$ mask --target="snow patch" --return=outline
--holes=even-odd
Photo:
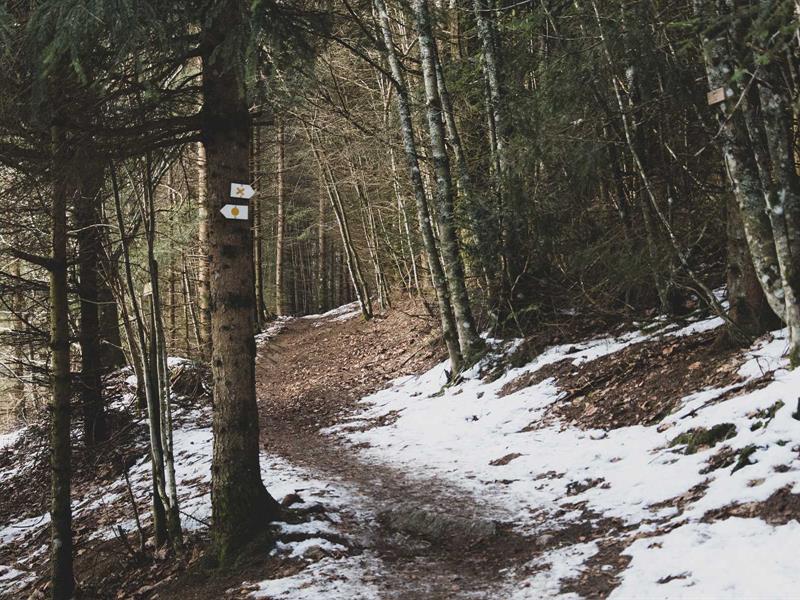
[[[723,320],[712,317],[683,326],[665,324],[651,333],[637,332],[548,348],[528,365],[511,370],[494,382],[482,382],[473,368],[459,385],[446,387],[446,362],[418,376],[398,378],[387,388],[363,399],[364,413],[324,432],[343,437],[359,447],[366,460],[388,464],[423,478],[441,478],[486,503],[488,516],[514,522],[521,533],[533,536],[557,525],[565,526],[587,517],[562,505],[585,503],[586,509],[604,517],[614,517],[643,533],[654,533],[667,525],[690,531],[708,511],[741,502],[763,501],[780,488],[800,489],[800,461],[793,440],[797,439],[798,423],[791,417],[800,387],[800,370],[788,372],[785,358],[786,332],[779,332],[750,350],[739,374],[747,381],[772,371],[774,380],[763,388],[723,399],[736,385],[698,391],[681,400],[673,413],[654,426],[632,426],[609,430],[582,430],[559,423],[544,426],[542,418],[547,408],[562,395],[552,378],[502,397],[501,388],[521,375],[568,358],[575,366],[658,336],[685,336],[719,328]],[[540,573],[525,582],[534,597],[551,597],[558,579],[575,575],[586,558],[587,546],[567,556],[553,558],[548,574]],[[677,435],[701,427],[708,429],[725,422],[736,426],[735,436],[715,446],[689,455],[669,444]],[[719,541],[693,549],[701,563],[707,551],[715,552],[716,544],[747,554],[749,537],[729,535],[714,526],[702,530],[712,537],[721,531]],[[734,471],[735,465],[704,473],[709,459],[726,444],[736,453],[749,452],[749,466]],[[710,571],[697,571],[693,577],[702,579],[706,597],[745,597],[747,588],[731,596],[724,580],[712,577]],[[765,535],[763,542],[771,550],[750,555],[753,570],[783,548]],[[673,500],[701,485],[708,486],[704,494],[680,511]],[[513,454],[520,455],[499,465],[497,459]],[[381,418],[387,425],[369,428]],[[772,418],[758,418],[771,410]]]
[[[257,588],[250,596],[254,598],[289,598],[293,600],[318,600],[322,598],[357,600],[379,600],[382,596],[374,585],[364,577],[365,573],[375,570],[374,559],[362,555],[340,559],[325,558],[311,565],[297,574],[289,577],[266,580],[257,584]]]
[[[800,523],[794,521],[779,527],[773,527],[758,519],[729,518],[723,521],[708,523],[690,523],[676,529],[665,535],[636,540],[625,552],[632,560],[621,585],[610,595],[611,599],[644,598],[694,599],[699,598],[751,598],[755,599],[788,598],[797,589],[798,579],[795,553],[790,548],[796,548],[800,533]]]

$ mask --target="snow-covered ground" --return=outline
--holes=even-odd
[[[358,302],[353,302],[333,309],[321,314],[314,314],[301,317],[303,319],[315,321],[314,326],[317,327],[323,326],[325,322],[339,322],[351,319],[361,315],[360,307]]]
[[[210,483],[211,479],[212,435],[209,416],[206,410],[177,411],[176,418],[183,424],[174,430],[175,464],[184,531],[202,530],[207,527],[211,514]],[[366,556],[344,557],[340,560],[324,559],[312,570],[287,579],[269,580],[255,586],[255,597],[289,597],[293,598],[350,597],[345,592],[348,588],[369,590],[369,584],[360,580],[370,556]],[[322,502],[332,513],[345,506],[351,510],[359,501],[356,493],[340,482],[321,480],[308,471],[294,466],[279,457],[263,453],[261,457],[262,478],[270,492],[279,500],[289,494],[298,493],[305,502],[294,504],[296,509]],[[92,534],[93,539],[114,539],[120,526],[130,535],[136,535],[135,518],[122,518],[120,513],[131,515],[124,477],[73,501],[73,517],[76,522],[92,511],[103,525]],[[314,535],[335,532],[335,523],[313,520],[299,525],[280,524],[281,533],[305,533],[309,538],[299,541],[279,542],[274,552],[300,558],[313,547],[332,552],[339,548],[328,540]],[[0,565],[0,598],[13,598],[16,591],[37,577],[34,568],[24,568],[49,549],[45,544],[16,565]],[[149,502],[151,486],[149,457],[144,457],[132,467],[128,473],[143,526],[150,521]],[[46,514],[18,520],[0,527],[0,547],[20,543],[24,538],[40,534],[50,525],[50,515]],[[0,473],[0,485],[14,472]],[[337,577],[326,577],[326,570],[335,570]],[[298,596],[293,590],[302,589],[307,596]],[[1,441],[11,443],[13,436],[7,436]],[[120,503],[126,503],[126,510],[120,511]]]
[[[784,486],[800,492],[800,449],[797,444],[800,422],[791,418],[800,390],[800,371],[788,371],[782,355],[786,349],[785,332],[777,332],[751,349],[739,374],[749,380],[774,370],[774,381],[761,389],[724,399],[720,396],[730,388],[702,390],[685,398],[674,412],[653,426],[634,426],[608,430],[582,430],[560,423],[528,429],[562,393],[551,379],[502,397],[498,393],[505,384],[545,365],[570,357],[576,365],[616,351],[655,335],[683,336],[721,326],[721,320],[711,318],[686,328],[668,327],[650,335],[635,333],[578,344],[552,347],[526,366],[512,370],[491,384],[481,381],[475,368],[460,385],[444,388],[446,363],[419,376],[397,379],[388,388],[362,400],[366,410],[350,422],[331,428],[326,433],[344,436],[372,460],[402,466],[421,477],[442,477],[482,498],[493,516],[513,520],[521,532],[534,535],[544,527],[563,526],[581,518],[581,512],[561,506],[585,502],[586,508],[604,517],[616,517],[632,529],[624,534],[631,541],[624,553],[633,558],[612,598],[779,598],[800,584],[795,562],[800,530],[797,520],[775,527],[757,518],[733,518],[705,523],[700,520],[709,511],[733,504],[762,501]],[[598,551],[595,545],[582,543],[536,559],[552,565],[526,581],[521,589],[517,580],[507,594],[516,598],[554,598],[558,581],[579,575],[587,559]],[[735,465],[701,474],[709,458],[724,445],[686,455],[683,446],[670,447],[670,440],[697,427],[710,428],[723,422],[736,425],[736,435],[723,443],[736,451],[751,447],[750,466],[734,471]],[[708,488],[681,512],[672,501],[702,483]],[[772,410],[780,399],[784,404],[765,425],[754,429],[755,412]],[[361,425],[391,413],[397,415],[390,425],[366,430]],[[569,494],[568,486],[594,480],[603,482],[582,492]],[[521,455],[502,466],[489,463],[512,453]]]
[[[612,598],[786,598],[800,583],[795,565],[800,529],[797,520],[775,526],[759,518],[703,519],[710,511],[734,504],[764,501],[782,487],[800,492],[800,423],[791,417],[800,391],[800,371],[788,371],[782,355],[786,348],[785,332],[777,332],[749,350],[739,375],[750,380],[774,370],[774,380],[763,388],[724,398],[730,387],[700,390],[684,398],[671,414],[653,426],[632,426],[609,430],[581,430],[557,421],[531,428],[563,393],[552,378],[502,397],[500,389],[515,378],[566,358],[579,365],[659,335],[683,336],[721,326],[719,319],[709,319],[684,328],[666,324],[654,333],[637,332],[549,348],[527,365],[509,371],[492,383],[480,380],[478,365],[457,385],[444,388],[446,363],[420,375],[396,379],[385,389],[362,400],[364,413],[324,432],[357,445],[365,460],[391,465],[421,478],[439,478],[481,499],[488,517],[512,523],[527,537],[553,532],[587,518],[614,518],[624,526],[615,533],[631,559]],[[272,455],[262,454],[262,476],[275,498],[297,492],[307,504],[322,502],[334,520],[282,526],[283,533],[304,533],[308,539],[279,543],[274,552],[299,558],[316,548],[329,556],[307,559],[308,567],[295,575],[242,585],[252,597],[343,600],[381,598],[375,582],[383,567],[379,558],[368,550],[353,557],[323,535],[338,533],[336,511],[360,512],[364,498],[346,482],[329,480]],[[212,435],[206,409],[176,414],[175,451],[183,524],[189,531],[206,528],[211,511],[209,494]],[[528,569],[507,570],[507,583],[494,597],[518,600],[560,597],[561,582],[579,576],[600,550],[597,539],[552,549],[532,559]],[[128,501],[123,477],[72,502],[76,520],[95,510],[104,526],[93,534],[96,538],[111,539],[118,524],[132,533],[136,521],[121,518],[119,506]],[[732,422],[737,433],[714,448],[687,454],[669,443],[682,433]],[[10,596],[35,576],[29,564],[48,549],[42,545],[20,562],[0,567],[0,597]],[[48,528],[48,514],[0,524],[0,548]],[[149,519],[150,466],[147,456],[130,468],[131,482],[143,524]],[[735,451],[749,448],[751,465],[734,471],[734,465],[700,473],[723,444]],[[316,317],[319,322],[356,316],[353,305]],[[519,342],[497,343],[497,356],[511,351]],[[0,447],[13,444],[19,433],[0,437]],[[754,414],[775,413],[756,428]],[[279,322],[263,338],[276,336],[286,323]],[[576,483],[602,481],[576,493]],[[377,418],[391,415],[384,426],[371,428]],[[0,472],[0,484],[18,471]],[[689,497],[680,507],[674,498]],[[704,491],[687,496],[693,487]]]

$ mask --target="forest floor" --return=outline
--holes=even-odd
[[[176,359],[176,467],[187,539],[187,554],[181,562],[159,555],[153,563],[138,556],[133,504],[148,536],[149,467],[144,426],[132,410],[131,377],[123,373],[108,382],[118,427],[112,450],[91,459],[76,456],[74,498],[77,568],[85,598],[144,598],[435,599],[787,597],[800,585],[789,549],[800,536],[800,423],[792,417],[800,387],[800,373],[786,370],[784,332],[774,332],[743,351],[717,345],[719,318],[673,323],[661,320],[600,338],[585,336],[489,342],[490,354],[455,385],[446,386],[445,363],[435,335],[436,325],[420,304],[406,303],[365,323],[351,305],[314,317],[277,320],[258,340],[257,386],[263,439],[262,476],[270,492],[292,509],[293,520],[273,527],[276,545],[256,547],[241,563],[223,572],[207,568],[202,556],[207,544],[211,447],[210,410],[190,365]],[[0,598],[42,597],[47,566],[46,451],[41,425],[0,438]]]

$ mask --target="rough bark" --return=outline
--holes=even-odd
[[[727,328],[726,336],[729,340],[742,344],[747,344],[763,333],[779,326],[780,321],[769,307],[754,269],[737,204],[735,198],[731,195],[728,203],[727,214],[727,246],[728,250],[727,273],[727,293],[729,304],[729,316],[736,329]]]
[[[798,230],[800,226],[800,181],[797,174],[794,154],[791,100],[782,90],[782,82],[776,64],[766,66],[766,83],[759,84],[768,151],[772,168],[772,176],[767,195],[767,207],[773,233],[783,289],[785,306],[785,321],[789,330],[790,340],[789,358],[793,366],[800,366],[800,234]]]
[[[73,571],[72,540],[70,441],[70,400],[71,399],[69,321],[67,270],[67,208],[68,198],[75,191],[67,179],[64,142],[58,130],[54,126],[53,139],[55,150],[55,159],[53,169],[55,180],[51,210],[52,248],[50,275],[50,339],[51,363],[51,417],[50,448],[51,470],[51,591],[53,600],[66,600],[72,598],[75,588]]]
[[[497,263],[496,259],[499,249],[498,241],[499,235],[492,216],[483,198],[479,198],[472,181],[465,153],[447,86],[441,61],[436,60],[436,77],[449,144],[453,150],[456,163],[457,180],[462,204],[469,220],[469,231],[475,238],[476,251],[475,255],[479,264],[478,268],[487,283],[489,305],[495,307],[499,300],[497,276]]]
[[[255,389],[254,292],[252,262],[253,247],[250,222],[225,219],[219,210],[229,199],[229,183],[249,180],[248,165],[250,124],[244,78],[245,49],[241,46],[248,4],[237,0],[227,0],[207,17],[201,36],[203,71],[202,85],[203,97],[201,132],[207,155],[208,197],[210,202],[209,221],[211,304],[212,371],[215,407],[213,419],[214,437],[212,467],[212,535],[217,558],[221,564],[230,563],[248,542],[265,531],[266,524],[280,513],[280,506],[268,493],[262,482],[259,460],[259,423]]]
[[[753,145],[747,132],[744,115],[739,111],[729,114],[730,108],[725,101],[720,106],[720,137],[723,155],[734,189],[755,270],[772,310],[783,319],[785,314],[780,273],[770,222],[765,210],[764,194],[755,158],[752,151]],[[734,71],[732,53],[725,29],[716,28],[705,35],[703,41],[705,62],[709,89],[724,87],[729,97],[734,97],[739,87],[728,80]],[[720,16],[710,0],[695,0],[695,10],[699,17],[709,22],[715,21]]]
[[[103,401],[101,374],[102,369],[99,303],[99,267],[101,263],[102,241],[99,227],[100,223],[99,206],[104,171],[99,161],[86,160],[81,169],[75,215],[77,228],[80,311],[80,322],[79,341],[81,352],[81,367],[79,381],[80,402],[83,414],[83,437],[85,443],[89,448],[107,439],[108,432]]]
[[[746,18],[729,18],[745,5],[739,0],[727,0],[714,6],[706,0],[695,0],[695,12],[707,23],[718,24],[709,29],[703,41],[707,76],[711,88],[724,87],[728,99],[737,98],[743,109],[738,110],[727,101],[720,104],[720,132],[726,164],[733,183],[750,252],[757,275],[771,308],[788,327],[790,336],[789,358],[793,366],[800,364],[800,269],[797,264],[797,257],[800,253],[800,183],[797,177],[792,141],[792,103],[784,96],[780,76],[774,63],[764,65],[760,80],[743,86],[731,78],[737,66],[753,67],[756,62],[742,42],[742,33],[749,24],[749,13],[743,13]],[[724,19],[727,25],[721,28],[718,23]]]

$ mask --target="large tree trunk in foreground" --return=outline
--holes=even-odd
[[[63,140],[55,127],[53,138],[56,158],[53,170],[55,181],[51,213],[52,219],[52,262],[50,268],[50,339],[51,363],[51,469],[51,590],[53,600],[66,600],[72,597],[75,589],[73,572],[72,539],[70,441],[70,405],[71,393],[68,294],[67,271],[67,197],[73,190],[67,181],[66,162],[62,160],[66,149],[61,147]]]
[[[247,543],[263,532],[268,522],[280,513],[280,506],[269,494],[262,483],[259,461],[259,424],[255,388],[254,293],[252,232],[249,220],[228,220],[219,211],[229,200],[231,182],[249,182],[248,166],[250,125],[244,79],[244,49],[241,45],[245,35],[246,3],[229,0],[214,11],[201,34],[203,51],[203,84],[202,135],[206,150],[209,209],[209,253],[210,257],[212,368],[214,393],[212,485],[212,533],[216,555],[221,564],[230,563]]]

